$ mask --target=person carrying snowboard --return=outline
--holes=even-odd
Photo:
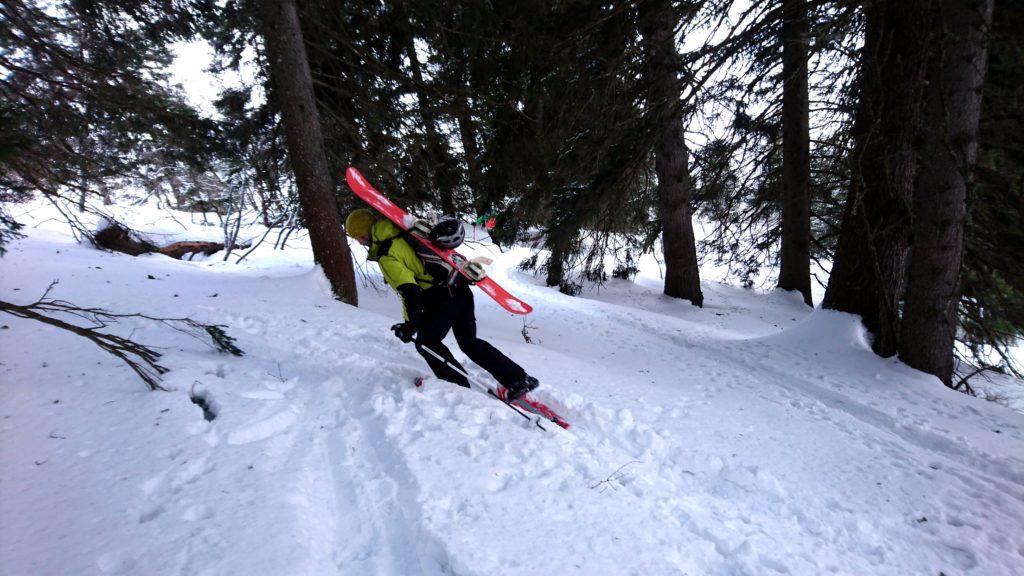
[[[368,260],[377,262],[387,283],[400,295],[404,310],[404,322],[391,327],[397,337],[407,343],[415,340],[416,347],[437,377],[469,388],[467,379],[424,349],[431,350],[459,369],[465,371],[442,341],[449,331],[453,332],[459,348],[474,362],[490,373],[507,390],[507,400],[511,401],[537,388],[540,382],[489,343],[477,337],[473,297],[468,280],[451,265],[389,220],[377,217],[368,209],[356,209],[348,215],[345,225],[347,234],[368,248]],[[464,240],[464,227],[457,219],[446,217],[429,229],[428,238],[438,245],[450,248],[458,246]]]

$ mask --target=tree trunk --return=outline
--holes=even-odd
[[[914,186],[916,142],[920,129],[930,36],[931,0],[880,0],[866,5],[866,33],[860,75],[861,92],[854,129],[854,148],[851,160],[851,184],[833,268],[822,306],[826,308],[860,315],[865,325],[874,335],[873,348],[881,356],[892,356],[897,351],[898,308],[904,289],[910,233],[912,191]]]
[[[677,118],[660,136],[656,151],[656,168],[659,184],[659,206],[663,229],[663,244],[665,263],[665,284],[664,293],[669,296],[688,300],[702,308],[703,302],[692,222],[691,201],[692,184],[689,172],[689,152],[683,140],[684,134],[682,118]]]
[[[925,127],[923,131],[919,176],[914,201],[914,246],[900,336],[900,358],[909,365],[937,376],[947,385],[951,385],[959,292],[959,280],[964,243],[967,196],[972,185],[977,154],[981,96],[986,67],[986,52],[993,0],[942,0],[936,24],[938,53],[931,61]]]
[[[669,296],[690,300],[696,306],[703,305],[690,206],[692,187],[689,171],[689,153],[685,145],[684,134],[685,126],[680,98],[678,55],[675,48],[674,29],[675,19],[669,2],[662,0],[651,5],[643,28],[649,97],[648,102],[657,133],[655,148],[655,166],[658,179],[659,208],[663,227],[663,241],[666,273],[664,293]]]
[[[352,260],[336,205],[333,182],[329,171],[319,117],[313,91],[310,70],[294,0],[260,0],[263,33],[274,86],[282,113],[290,162],[295,175],[301,209],[309,234],[315,261],[320,264],[331,285],[335,297],[349,304],[357,305],[358,299]]]
[[[779,288],[801,292],[806,305],[812,306],[810,272],[810,189],[809,122],[807,48],[807,0],[783,0],[782,42],[783,46],[783,165],[782,169],[783,191]]]

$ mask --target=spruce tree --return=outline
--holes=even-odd
[[[648,86],[647,107],[657,128],[654,148],[655,162],[658,181],[659,214],[662,223],[665,266],[665,295],[685,299],[699,307],[703,302],[693,229],[691,208],[692,182],[689,170],[689,153],[685,141],[685,115],[681,100],[679,79],[680,69],[674,34],[676,18],[668,1],[651,2],[643,22],[646,75]]]
[[[806,304],[812,305],[810,277],[810,156],[807,30],[808,7],[806,0],[782,0],[783,89],[782,106],[782,201],[779,288],[800,292]]]
[[[852,178],[834,263],[822,307],[860,315],[865,325],[874,335],[873,348],[880,356],[896,354],[900,300],[903,296],[910,236],[911,206],[916,170],[916,142],[920,131],[927,64],[932,37],[931,17],[933,13],[931,0],[898,1],[884,0],[866,5],[866,34],[861,56],[859,101],[854,131],[855,147],[851,159]]]
[[[323,269],[337,298],[352,305],[359,304],[351,256],[340,220],[334,196],[334,187],[325,152],[319,116],[297,11],[293,0],[262,0],[260,5],[263,33],[274,87],[280,100],[291,165],[295,175],[299,198],[310,237],[314,257]]]
[[[170,43],[194,34],[197,18],[205,7],[181,5],[159,6],[145,2],[58,2],[50,7],[14,0],[0,5],[0,67],[6,71],[0,82],[3,107],[0,111],[0,126],[7,150],[1,157],[0,194],[4,200],[14,200],[38,191],[60,207],[79,236],[90,240],[92,231],[79,224],[73,208],[94,210],[94,200],[106,200],[107,191],[127,185],[155,190],[161,180],[184,180],[204,170],[218,145],[216,125],[188,106],[181,94],[168,87],[167,65],[171,62]]]

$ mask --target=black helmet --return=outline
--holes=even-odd
[[[445,216],[440,219],[438,223],[431,228],[429,235],[430,240],[441,246],[451,249],[458,247],[463,241],[465,237],[465,233],[463,223],[457,219],[449,216]]]

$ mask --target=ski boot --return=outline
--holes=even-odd
[[[498,393],[499,398],[510,403],[522,397],[539,387],[539,381],[535,378],[525,374],[524,377],[508,386],[499,388]]]

